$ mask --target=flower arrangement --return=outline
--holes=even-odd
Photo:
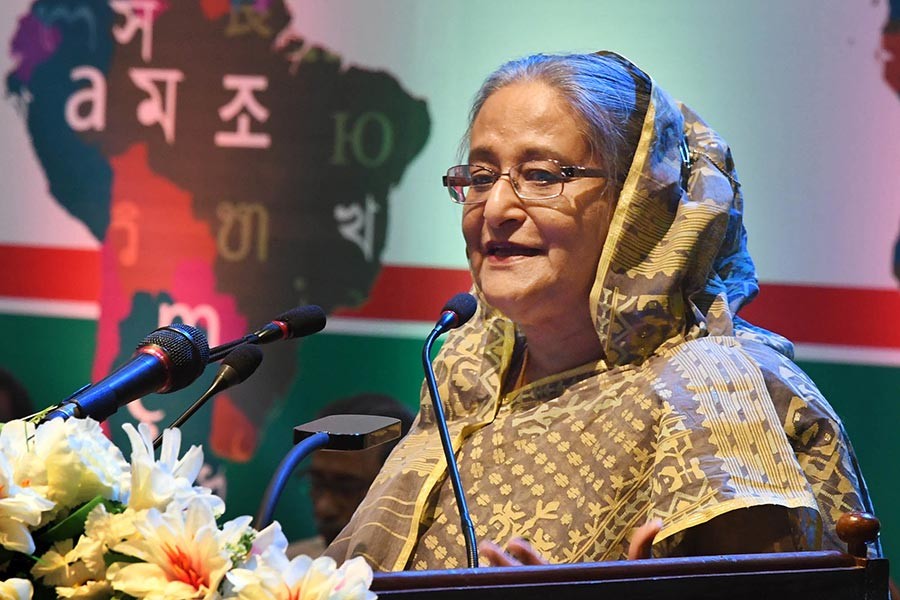
[[[63,598],[144,598],[156,600],[219,599],[259,599],[372,600],[372,570],[362,558],[353,559],[338,567],[332,559],[301,556],[289,560],[285,553],[288,543],[277,521],[257,532],[246,515],[219,525],[225,503],[208,489],[193,485],[204,461],[201,448],[193,446],[180,458],[181,433],[176,429],[164,431],[160,457],[156,461],[149,427],[123,425],[132,447],[130,464],[93,419],[55,419],[37,426],[27,421],[11,421],[0,428],[0,599]]]

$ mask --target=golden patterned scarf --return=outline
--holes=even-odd
[[[735,314],[758,290],[742,222],[742,198],[727,144],[694,113],[671,99],[643,73],[616,54],[607,58],[621,61],[652,90],[638,147],[620,195],[591,293],[591,310],[606,358],[503,394],[508,377],[516,378],[523,342],[514,324],[479,298],[480,309],[469,323],[450,334],[435,363],[438,381],[477,538],[504,544],[513,535],[528,539],[552,563],[624,559],[633,530],[651,518],[662,517],[664,525],[654,544],[654,555],[676,555],[684,531],[735,509],[772,504],[790,509],[796,542],[800,548],[838,548],[833,524],[843,512],[862,509],[860,485],[853,467],[852,453],[839,421],[811,381],[791,362],[792,346],[781,337],[749,325]],[[459,568],[466,566],[464,542],[427,391],[423,386],[421,411],[412,431],[394,450],[353,519],[326,553],[339,560],[362,555],[378,570]]]

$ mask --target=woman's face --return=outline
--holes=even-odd
[[[568,321],[582,327],[589,314],[589,298],[601,252],[608,230],[614,201],[603,194],[608,180],[601,178],[574,179],[565,183],[562,196],[548,200],[522,200],[517,197],[508,178],[504,176],[495,183],[485,203],[464,207],[462,227],[473,277],[490,304],[521,325],[562,326]],[[565,101],[548,85],[538,82],[510,84],[493,93],[483,105],[472,126],[469,163],[505,173],[513,166],[532,159],[553,159],[564,165],[604,167],[598,157],[593,158],[582,133],[586,129]]]

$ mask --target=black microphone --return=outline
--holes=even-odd
[[[261,364],[263,357],[263,351],[256,346],[242,345],[228,353],[209,387],[200,398],[166,428],[170,429],[179,427],[185,422],[213,396],[218,393],[242,382],[252,375]],[[153,442],[154,448],[158,448],[162,441],[162,433],[160,433]]]
[[[326,326],[326,315],[321,307],[314,305],[309,305],[294,308],[278,316],[271,322],[267,324],[252,334],[256,339],[250,343],[264,344],[276,341],[304,337],[321,331]]]
[[[467,322],[474,314],[477,308],[477,300],[469,293],[460,293],[451,298],[442,309],[442,313],[434,328],[427,338],[423,347],[422,358],[425,376],[435,414],[435,418],[448,468],[448,475],[454,491],[461,522],[461,526],[466,546],[468,566],[472,568],[478,568],[478,555],[474,529],[463,491],[455,455],[453,451],[445,416],[431,361],[431,351],[434,341],[442,334]]]
[[[197,379],[205,368],[209,354],[207,338],[202,330],[186,324],[174,324],[154,330],[139,343],[134,355],[130,360],[100,381],[76,393],[46,415],[41,422],[56,418],[92,418],[101,422],[117,411],[121,406],[151,393],[168,393],[182,389]]]
[[[314,305],[296,307],[283,313],[256,331],[246,335],[241,338],[213,348],[210,352],[209,362],[215,362],[222,359],[230,350],[243,344],[265,344],[277,341],[302,337],[319,332],[326,326],[326,315],[321,307]]]

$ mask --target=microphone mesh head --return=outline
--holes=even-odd
[[[262,362],[263,356],[262,350],[258,346],[245,344],[239,346],[230,352],[222,361],[222,366],[229,366],[235,371],[238,383],[242,382],[255,372]]]
[[[185,324],[173,324],[154,331],[147,335],[137,346],[137,353],[143,348],[150,345],[156,346],[164,352],[171,362],[171,385],[163,393],[173,392],[182,389],[198,378],[206,366],[209,356],[209,347],[206,335],[201,329]]]
[[[275,320],[283,322],[288,326],[288,339],[310,335],[320,331],[326,326],[326,317],[325,313],[321,307],[314,305],[309,305],[294,308],[278,316]]]
[[[456,320],[453,327],[458,327],[464,324],[473,316],[477,309],[477,301],[474,296],[468,293],[458,293],[446,302],[441,312],[453,312],[456,316]]]

